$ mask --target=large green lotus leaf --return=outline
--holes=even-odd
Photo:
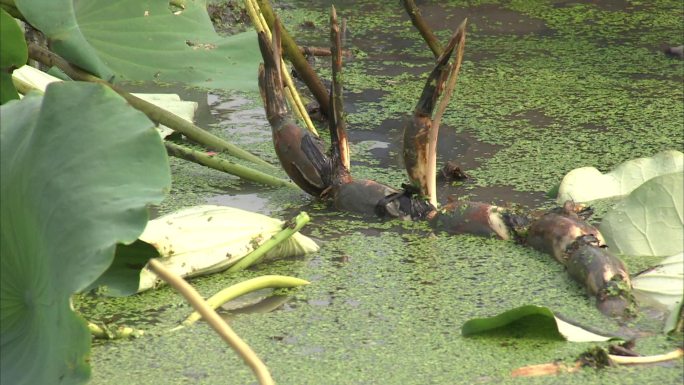
[[[202,205],[183,209],[149,221],[140,239],[156,247],[161,256],[160,261],[166,268],[183,277],[192,277],[214,273],[226,269],[247,255],[282,230],[284,222],[261,214],[224,206]],[[317,251],[319,248],[313,240],[299,233],[295,234],[268,252],[263,258],[267,259],[284,258]],[[143,291],[159,285],[159,278],[148,269],[141,271],[139,291]]]
[[[223,38],[216,34],[206,11],[206,3],[202,0],[184,2],[185,9],[174,13],[169,7],[168,1],[150,1],[128,0],[115,1],[103,0],[77,1],[69,0],[19,0],[26,7],[30,6],[36,13],[45,12],[44,5],[49,2],[50,7],[61,7],[60,13],[67,9],[77,22],[76,27],[87,40],[87,45],[77,40],[79,49],[93,53],[115,73],[118,79],[141,80],[155,80],[167,82],[183,82],[210,88],[256,90],[256,73],[260,59],[255,32],[247,32]],[[41,13],[41,17],[47,23],[58,23],[58,18]],[[65,51],[55,48],[60,54],[65,55]]]
[[[594,200],[627,195],[636,188],[650,179],[660,175],[676,172],[682,172],[684,168],[684,153],[670,149],[657,154],[649,158],[640,158],[627,161],[619,165],[612,171],[604,174],[593,167],[584,167],[572,170],[564,177],[558,189],[557,202],[562,205],[565,201],[570,200],[577,202],[589,202]]]
[[[84,289],[104,272],[112,262],[116,244],[134,242],[147,223],[147,204],[160,202],[170,184],[170,174],[164,148],[150,121],[107,87],[91,83],[68,82],[49,85],[44,97],[30,94],[21,101],[12,101],[0,107],[1,128],[0,201],[0,310],[0,342],[2,349],[0,371],[3,384],[34,384],[83,383],[89,375],[87,360],[90,337],[84,321],[71,310],[69,300],[72,293]]]
[[[603,336],[589,331],[565,321],[558,317],[549,309],[545,307],[533,305],[527,305],[512,309],[492,317],[472,319],[466,322],[462,327],[461,332],[463,336],[468,336],[485,333],[510,327],[520,329],[524,326],[543,337],[548,337],[561,339],[565,339],[571,342],[594,342],[607,341],[615,338],[613,337]]]
[[[23,33],[13,17],[8,14],[4,9],[0,9],[0,40],[3,42],[0,45],[0,104],[3,104],[10,100],[19,98],[18,94],[11,80],[11,74],[14,69],[23,66],[26,62],[28,57],[27,48]]]
[[[104,64],[82,33],[74,11],[74,5],[72,0],[15,0],[15,5],[30,24],[44,33],[50,40],[51,49],[58,53],[70,62],[104,79],[110,79],[113,75],[111,69]]]
[[[684,248],[684,173],[679,172],[654,177],[636,189],[627,197],[606,214],[599,228],[606,240],[607,245],[615,252],[619,254],[634,256],[669,256],[682,252]]]
[[[129,245],[119,244],[117,246],[113,262],[103,274],[85,290],[98,288],[98,294],[117,297],[126,296],[136,293],[138,291],[140,274],[142,270],[147,264],[150,259],[159,257],[159,254],[154,246],[140,240],[137,240]]]

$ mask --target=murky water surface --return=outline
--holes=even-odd
[[[229,285],[263,274],[286,274],[313,282],[299,290],[257,293],[225,306],[220,312],[265,361],[279,384],[423,384],[530,383],[531,379],[511,379],[510,372],[517,367],[559,360],[570,363],[592,344],[573,344],[541,338],[521,338],[520,333],[465,339],[460,334],[460,327],[469,318],[489,316],[523,304],[544,305],[575,321],[608,332],[640,337],[636,349],[647,355],[673,350],[677,343],[659,334],[662,320],[649,311],[626,326],[603,317],[579,286],[549,257],[507,242],[431,233],[423,224],[388,222],[337,212],[295,190],[264,188],[173,159],[174,187],[171,198],[156,210],[162,214],[180,206],[206,203],[237,207],[285,219],[305,209],[313,219],[303,232],[323,246],[317,254],[269,263],[235,275],[218,274],[192,281],[206,297]],[[454,161],[473,177],[468,182],[438,185],[441,201],[453,194],[496,204],[518,203],[534,209],[553,204],[545,194],[570,169],[591,164],[605,170],[622,161],[668,148],[683,148],[682,63],[665,57],[658,51],[663,44],[682,44],[681,6],[675,2],[592,1],[509,2],[485,1],[416,1],[442,42],[465,16],[470,20],[464,65],[454,99],[440,131],[439,162]],[[340,16],[347,19],[346,44],[356,55],[345,63],[345,105],[349,114],[353,174],[398,186],[405,179],[401,158],[401,123],[411,113],[433,58],[397,2],[335,1]],[[168,331],[192,311],[174,291],[164,288],[126,299],[81,298],[77,302],[88,318],[120,322],[146,330],[147,335],[137,340],[96,343],[92,355],[94,384],[255,384],[247,366],[204,324],[175,332]],[[182,98],[199,102],[197,123],[275,163],[268,126],[258,97],[180,90]],[[535,379],[534,383],[554,384],[659,383],[681,383],[682,361],[668,365],[592,371]],[[289,1],[279,7],[284,23],[302,43],[317,46],[326,45],[329,1]],[[637,271],[655,261],[628,259],[630,270]],[[328,75],[327,59],[317,59],[318,70]]]

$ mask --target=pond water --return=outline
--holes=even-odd
[[[313,219],[302,232],[322,245],[319,253],[262,265],[234,275],[220,274],[191,281],[205,297],[239,281],[266,274],[291,275],[312,281],[310,285],[289,292],[261,292],[220,311],[265,362],[279,384],[397,384],[554,383],[601,384],[623,382],[681,384],[682,362],[635,368],[618,368],[523,380],[509,377],[514,368],[559,360],[570,364],[592,344],[569,343],[516,333],[464,339],[459,328],[469,318],[489,316],[525,304],[544,305],[581,324],[625,336],[638,336],[637,350],[646,355],[673,350],[679,342],[660,335],[661,315],[643,314],[627,325],[603,317],[582,289],[550,257],[507,242],[433,233],[422,223],[388,222],[337,212],[294,189],[265,188],[171,158],[175,182],[170,198],[155,210],[163,214],[181,206],[205,203],[234,206],[284,219],[306,210]],[[683,148],[682,63],[660,54],[661,45],[683,43],[682,9],[678,1],[652,3],[629,1],[515,1],[417,1],[429,24],[443,41],[465,16],[469,21],[465,58],[457,89],[440,133],[439,162],[456,161],[473,177],[465,183],[439,185],[440,201],[452,194],[497,204],[518,203],[533,209],[551,207],[554,202],[545,195],[569,169],[592,164],[606,171],[622,161],[671,148]],[[397,2],[335,1],[339,16],[347,19],[346,45],[355,53],[345,64],[345,106],[348,112],[353,174],[397,186],[406,179],[400,158],[401,123],[412,110],[434,59]],[[172,289],[163,289],[123,299],[79,297],[75,303],[87,318],[125,324],[147,331],[140,339],[94,343],[91,360],[94,384],[255,384],[249,368],[203,323],[175,332],[169,331],[192,310]],[[275,163],[267,121],[257,95],[240,96],[183,89],[166,90],[199,102],[197,123]],[[277,3],[285,24],[303,45],[326,46],[329,1],[296,1]],[[630,271],[637,272],[655,261],[628,259]],[[319,58],[316,65],[324,77],[329,73],[327,59]]]

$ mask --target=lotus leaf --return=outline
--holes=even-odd
[[[97,288],[99,294],[110,296],[127,296],[136,293],[138,290],[140,273],[151,258],[155,258],[160,255],[153,246],[141,240],[138,240],[128,245],[118,244],[116,248],[114,260],[107,270],[94,282],[85,290]]]
[[[71,0],[16,0],[14,3],[26,20],[34,27],[41,31],[50,41],[51,49],[57,52],[70,62],[92,73],[105,79],[111,78],[114,74],[108,66],[102,61],[84,36],[75,13],[75,9],[78,5]]]
[[[3,104],[10,100],[18,99],[18,95],[11,79],[11,74],[13,69],[21,67],[26,63],[28,56],[26,43],[21,29],[13,18],[4,10],[0,8],[0,39],[2,43],[0,46],[0,104]]]
[[[255,32],[247,32],[221,38],[215,31],[206,10],[206,2],[202,0],[184,2],[184,10],[173,11],[165,1],[142,2],[137,0],[110,1],[104,0],[79,1],[67,0],[16,0],[17,6],[31,24],[46,34],[51,41],[51,48],[71,62],[105,79],[109,79],[115,75],[116,79],[139,80],[154,80],[166,82],[183,82],[202,87],[226,89],[257,90],[256,73],[260,60]]]
[[[616,253],[633,256],[669,256],[682,252],[684,247],[684,175],[681,171],[653,178],[636,189],[627,197],[606,214],[599,228],[606,240],[607,245]]]
[[[588,202],[600,199],[626,195],[645,182],[654,177],[665,174],[676,172],[682,172],[684,168],[684,154],[678,151],[672,150],[661,152],[649,158],[640,158],[627,161],[619,165],[612,171],[604,174],[593,167],[584,167],[572,170],[563,178],[558,190],[557,202],[562,205],[565,201],[570,200],[577,202]]]
[[[527,323],[534,323],[534,330],[544,330],[550,327],[555,329],[557,338],[563,338],[571,342],[594,342],[607,341],[613,338],[596,334],[558,318],[551,310],[545,307],[532,305],[527,305],[512,309],[492,317],[486,318],[472,319],[466,322],[462,327],[461,333],[466,336],[484,333],[495,329],[504,328],[516,322]]]
[[[33,384],[84,383],[89,375],[88,358],[90,336],[84,320],[71,310],[70,295],[85,288],[98,278],[112,262],[116,245],[135,241],[147,222],[147,205],[160,202],[170,184],[170,173],[164,148],[158,135],[145,115],[133,109],[122,98],[106,87],[95,84],[69,82],[49,85],[44,97],[29,93],[22,101],[12,101],[0,107],[1,128],[0,229],[0,294],[0,341],[2,348],[0,367],[1,382],[9,384]]]
[[[666,258],[653,269],[645,273],[639,275],[632,280],[634,292],[642,301],[649,301],[658,303],[665,306],[670,310],[674,309],[681,302],[684,295],[684,253],[679,254]]]

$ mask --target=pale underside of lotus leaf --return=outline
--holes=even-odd
[[[569,199],[575,202],[588,202],[596,200],[627,195],[636,188],[650,179],[660,175],[676,172],[682,172],[684,168],[684,155],[681,151],[670,150],[659,153],[649,158],[640,158],[627,161],[619,165],[612,171],[604,174],[594,167],[584,167],[572,170],[563,178],[559,188],[557,199],[558,204],[562,204]]]
[[[282,230],[284,222],[264,215],[234,208],[222,206],[203,205],[187,208],[150,221],[140,239],[154,246],[161,256],[160,261],[169,269],[177,274],[186,278],[214,273],[228,268]],[[301,255],[319,250],[315,242],[302,234],[297,233],[266,254],[265,259],[284,258],[290,256]],[[150,289],[159,283],[158,277],[146,268],[141,272],[139,291]]]
[[[641,302],[655,303],[664,306],[669,310],[673,309],[681,302],[684,295],[684,253],[679,254],[666,258],[651,270],[639,275],[632,280],[633,288],[635,293]]]

